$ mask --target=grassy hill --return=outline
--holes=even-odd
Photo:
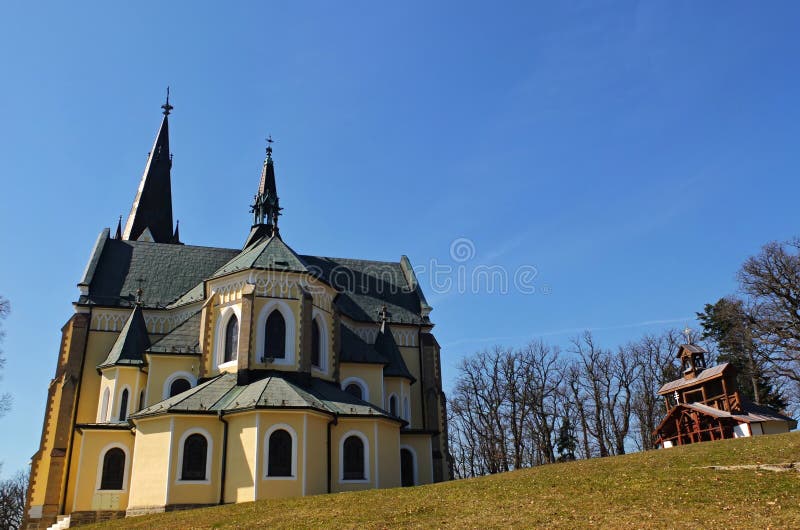
[[[741,528],[800,527],[800,468],[777,472],[762,468],[723,470],[706,467],[800,462],[800,433],[706,443],[672,449],[546,466],[475,479],[412,488],[346,493],[276,501],[264,501],[134,518],[105,525],[128,528],[248,528],[257,526],[363,528],[404,527],[526,527],[539,526],[572,528],[592,526],[609,527],[736,527]]]

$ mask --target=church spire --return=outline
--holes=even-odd
[[[166,102],[162,107],[164,116],[148,159],[129,215],[125,224],[123,240],[150,240],[160,243],[170,243],[174,237],[173,228],[171,190],[171,174],[172,158],[169,147],[168,117],[173,108],[169,101],[169,89],[168,87]]]
[[[266,157],[263,166],[258,191],[254,198],[254,204],[251,205],[250,211],[254,214],[253,223],[253,229],[257,228],[266,235],[278,235],[278,218],[282,209],[279,204],[279,200],[276,189],[274,166],[272,155],[272,145],[273,141],[271,135],[267,140]]]

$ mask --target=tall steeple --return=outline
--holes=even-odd
[[[171,192],[171,176],[172,158],[169,147],[168,117],[173,108],[169,101],[169,89],[168,87],[166,102],[162,107],[164,116],[152,149],[150,153],[129,215],[125,224],[123,240],[150,240],[160,243],[169,243],[173,241],[173,226]]]
[[[279,200],[276,189],[274,166],[272,155],[272,140],[271,135],[267,140],[266,157],[263,165],[257,194],[254,197],[254,202],[250,207],[250,211],[253,215],[253,225],[245,247],[264,236],[279,236],[278,218],[282,209],[279,204]]]

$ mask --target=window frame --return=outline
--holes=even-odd
[[[175,484],[211,484],[211,467],[213,452],[213,438],[205,428],[195,427],[186,430],[180,438],[178,446],[178,456],[176,468],[176,473]],[[186,440],[193,434],[198,434],[203,435],[206,439],[207,444],[206,453],[206,462],[205,479],[201,480],[197,479],[183,479],[183,459]]]
[[[229,305],[221,309],[218,320],[216,324],[216,334],[214,358],[216,362],[217,370],[238,366],[238,358],[231,361],[225,362],[225,355],[226,333],[228,323],[232,315],[235,315],[239,322],[239,336],[237,340],[238,345],[241,341],[241,308],[237,305]]]
[[[131,461],[130,456],[130,452],[127,446],[118,442],[112,442],[103,447],[99,453],[95,486],[95,492],[112,493],[126,492],[128,488],[129,471]],[[123,470],[123,474],[122,489],[117,490],[105,489],[101,489],[103,469],[104,459],[109,450],[116,448],[122,450],[125,456],[125,460]]]
[[[167,399],[170,397],[169,395],[172,383],[179,378],[183,378],[188,380],[192,389],[197,385],[197,381],[195,376],[191,372],[185,371],[177,371],[170,374],[168,378],[165,380],[162,391],[162,400]]]
[[[370,474],[370,450],[369,439],[363,432],[356,430],[350,430],[341,436],[339,442],[339,484],[366,484],[371,483]],[[360,439],[363,445],[364,475],[364,479],[344,479],[344,442],[352,436],[354,436]]]
[[[295,430],[292,426],[283,423],[273,425],[264,433],[264,447],[262,480],[297,480],[298,476],[297,464],[298,458],[298,438]],[[292,445],[291,450],[291,475],[287,476],[273,476],[269,475],[269,444],[271,435],[278,430],[285,430],[290,436]]]
[[[408,450],[412,457],[413,473],[413,486],[417,486],[420,484],[418,478],[418,467],[419,469],[418,459],[416,451],[413,447],[409,445],[401,444],[400,447],[401,454],[400,458],[401,466],[401,486],[402,484],[402,450]]]
[[[312,308],[312,322],[316,322],[319,328],[320,336],[320,364],[318,365],[311,364],[312,371],[327,375],[328,370],[329,348],[329,335],[326,315],[327,314],[316,308]]]
[[[358,377],[352,376],[347,378],[341,382],[341,389],[346,392],[346,387],[350,384],[355,384],[361,388],[362,392],[362,401],[370,402],[369,395],[369,388],[365,381]]]
[[[277,299],[271,299],[260,309],[256,323],[256,345],[255,354],[257,363],[278,366],[294,366],[297,358],[296,353],[296,319],[294,313],[289,305],[285,301]],[[284,358],[275,358],[271,363],[267,363],[264,356],[264,352],[266,343],[266,323],[267,319],[274,310],[278,310],[281,314],[284,320],[285,326],[285,353]]]
[[[120,391],[118,400],[116,404],[117,406],[117,410],[116,421],[121,423],[122,422],[126,422],[128,417],[130,416],[131,393],[131,389],[128,385],[124,385]],[[122,414],[123,397],[125,397],[125,419],[121,418]]]

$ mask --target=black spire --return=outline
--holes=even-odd
[[[170,243],[173,238],[172,204],[171,197],[171,176],[172,158],[169,148],[168,116],[173,108],[169,101],[169,88],[166,101],[162,107],[164,116],[152,149],[148,156],[146,166],[140,184],[124,229],[123,240],[138,240],[147,229],[154,242],[163,243]]]
[[[115,235],[114,239],[121,240],[122,238],[122,228],[121,223],[122,219],[122,215],[119,216],[118,224]]]
[[[254,215],[253,222],[253,229],[257,228],[266,235],[278,235],[278,218],[282,209],[279,204],[279,200],[276,189],[274,166],[272,155],[272,149],[271,145],[273,142],[271,135],[267,140],[266,157],[263,166],[258,191],[254,198],[254,202],[251,206],[250,211]]]

